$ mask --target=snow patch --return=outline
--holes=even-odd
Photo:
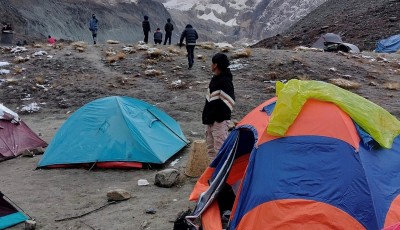
[[[234,18],[228,21],[229,22],[224,22],[224,21],[215,16],[213,11],[212,11],[208,14],[204,14],[200,16],[198,15],[197,17],[200,19],[206,20],[210,20],[215,22],[229,26],[237,26],[236,18]]]
[[[164,3],[163,2],[164,7],[168,9],[176,9],[182,11],[187,11],[191,9],[198,1],[199,0],[184,0],[186,1],[178,0],[171,0]]]
[[[39,106],[36,102],[34,102],[27,105],[24,105],[21,109],[20,111],[22,112],[26,112],[30,113],[34,112],[39,111],[40,107]]]
[[[2,69],[0,69],[0,75],[7,74],[11,73],[10,72],[10,70]]]
[[[0,67],[3,66],[10,65],[10,63],[8,62],[0,62]]]

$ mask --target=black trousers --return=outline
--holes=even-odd
[[[148,43],[149,33],[149,31],[144,31],[144,42],[147,43]]]
[[[194,53],[195,45],[186,45],[186,47],[188,55],[188,61],[189,67],[190,69],[193,65],[194,61]]]
[[[171,45],[171,43],[172,31],[170,32],[166,32],[165,40],[164,41],[164,45],[166,45],[168,39],[169,41],[169,45]]]

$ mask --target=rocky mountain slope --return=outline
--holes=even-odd
[[[272,48],[276,47],[287,48],[293,47],[299,45],[311,45],[320,35],[328,32],[332,32],[341,35],[343,40],[346,42],[355,44],[364,50],[373,50],[377,41],[392,35],[400,33],[400,0],[329,0],[295,24],[284,33],[280,35],[265,39],[256,44],[255,47],[261,47]]]
[[[100,42],[110,39],[128,42],[133,41],[138,41],[143,39],[143,34],[141,24],[144,15],[148,15],[150,19],[152,29],[154,30],[158,27],[163,27],[167,18],[171,17],[169,13],[162,4],[151,0],[139,0],[135,1],[121,0],[105,1],[107,0],[65,0],[61,1],[55,0],[43,0],[39,1],[29,0],[2,0],[0,3],[0,14],[1,22],[9,22],[13,24],[16,34],[16,39],[24,39],[29,40],[42,39],[50,35],[58,39],[75,40],[91,41],[91,34],[88,28],[88,22],[93,12],[99,20],[99,27],[98,38]],[[178,36],[179,32],[179,27],[174,32],[174,37]]]
[[[185,1],[184,3],[174,0],[156,0],[163,3],[166,8],[169,9],[175,21],[184,22],[192,22],[198,27],[206,27],[204,31],[202,29],[203,34],[213,34],[214,40],[224,40],[229,42],[233,42],[239,40],[247,40],[252,41],[275,35],[283,31],[313,10],[318,6],[327,0],[287,0],[283,1],[279,0],[223,0],[225,1],[211,0]],[[183,15],[190,15],[189,19]]]

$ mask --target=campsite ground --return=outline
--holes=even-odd
[[[4,47],[0,49],[0,62],[7,61],[12,64],[0,68],[11,70],[10,74],[0,76],[0,89],[1,101],[4,105],[17,112],[28,125],[46,141],[50,142],[56,131],[73,112],[85,104],[97,98],[113,95],[124,95],[137,98],[156,105],[178,121],[189,140],[203,139],[204,128],[201,122],[201,112],[204,101],[204,96],[211,74],[209,68],[212,55],[221,49],[208,44],[197,48],[194,55],[199,55],[192,70],[187,70],[186,51],[177,47],[160,47],[163,51],[161,56],[150,58],[146,51],[140,50],[136,44],[131,54],[106,56],[107,51],[121,52],[123,44],[105,44],[86,47],[84,52],[79,52],[70,44],[65,43],[57,49],[45,46],[38,48],[29,47],[27,52],[14,54]],[[178,212],[194,207],[194,203],[188,201],[188,197],[197,179],[183,176],[190,149],[189,145],[160,168],[137,170],[102,170],[68,169],[34,170],[41,157],[27,158],[20,157],[0,163],[0,189],[38,222],[38,229],[172,229],[173,222]],[[355,55],[306,51],[251,49],[249,57],[232,59],[235,90],[237,101],[233,117],[237,121],[259,104],[274,95],[274,82],[278,80],[287,80],[294,79],[332,81],[346,85],[352,91],[382,106],[400,119],[399,93],[400,87],[400,54],[378,54],[367,52]],[[82,214],[97,208],[106,203],[106,192],[115,188],[125,189],[133,194],[132,199],[112,205],[78,219],[59,222],[54,220]],[[171,188],[161,188],[153,185],[156,172],[166,168],[178,168],[182,173],[179,183]],[[40,109],[30,113],[21,111],[24,105],[37,102]],[[138,179],[148,179],[150,186],[137,186]],[[36,51],[46,51],[48,55],[32,57]],[[27,61],[14,61],[15,56],[30,57]],[[232,58],[234,51],[241,47],[229,48],[227,55]],[[156,214],[146,214],[145,210],[151,208],[156,209]],[[23,225],[18,225],[10,229],[21,229]],[[179,160],[175,165],[170,165],[174,160]],[[119,59],[115,63],[111,59]]]

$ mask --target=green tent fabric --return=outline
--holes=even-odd
[[[57,132],[44,154],[38,165],[40,167],[55,165],[76,164],[102,162],[135,162],[160,164],[164,162],[181,149],[186,146],[188,142],[181,129],[178,123],[164,112],[154,106],[142,101],[133,98],[113,96],[105,98],[98,99],[87,104],[71,115]]]
[[[331,102],[335,104],[348,114],[351,118],[377,141],[382,147],[391,148],[394,138],[400,134],[400,121],[383,108],[364,98],[334,85],[328,83],[317,81],[302,81],[294,79],[284,84],[278,81],[276,86],[277,102],[274,111],[271,116],[270,122],[267,129],[268,133],[275,136],[283,136],[291,125],[295,120],[305,102],[310,98],[323,101]]]

